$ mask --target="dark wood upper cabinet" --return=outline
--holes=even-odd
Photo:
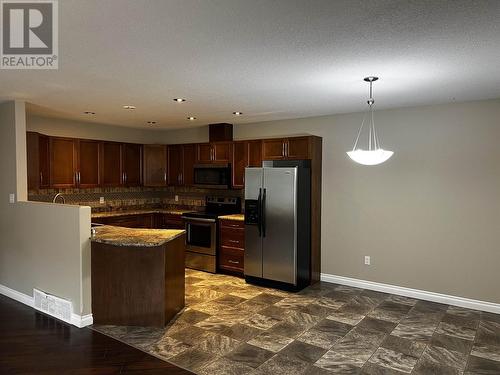
[[[123,180],[124,185],[129,186],[138,186],[142,185],[142,154],[143,146],[138,144],[134,144],[124,143],[122,149]]]
[[[227,163],[231,162],[232,150],[232,142],[215,142],[217,143],[197,144],[197,162],[202,164],[213,163]]]
[[[281,138],[273,139],[267,139],[262,141],[262,160],[275,160],[298,159],[311,159],[310,148],[311,137],[306,136],[306,137]]]
[[[196,161],[196,147],[193,143],[189,145],[182,145],[183,153],[183,161],[182,184],[188,186],[194,185],[194,165]]]
[[[27,164],[28,190],[35,190],[43,188],[47,188],[51,185],[49,179],[50,171],[49,137],[35,132],[27,132]]]
[[[284,159],[286,154],[285,153],[285,144],[286,140],[280,138],[278,139],[267,139],[262,141],[262,156],[263,160],[277,160]]]
[[[123,177],[122,168],[122,144],[115,142],[103,142],[101,146],[101,186],[121,186]]]
[[[71,188],[77,186],[77,140],[69,138],[50,137],[50,143],[49,147],[50,151],[50,185],[54,188]]]
[[[144,175],[144,186],[167,186],[167,146],[163,145],[144,145],[144,159],[143,163]]]
[[[244,188],[244,176],[246,167],[260,167],[262,164],[262,146],[261,141],[237,141],[233,143],[232,162],[231,161],[232,169],[232,188]]]
[[[177,186],[182,184],[183,160],[183,152],[182,145],[173,145],[168,147],[168,185]]]
[[[248,143],[244,141],[239,142],[234,142],[233,147],[232,173],[232,188],[240,188],[244,187],[244,172],[246,167],[248,163]]]
[[[286,148],[285,146],[286,154],[287,159],[309,159],[311,158],[309,150],[310,148],[310,137],[296,137],[294,138],[288,138],[286,141]]]
[[[207,143],[208,144],[198,144],[197,147],[197,163],[211,163],[213,159],[213,150],[212,145]]]
[[[232,152],[232,148],[233,142],[216,142],[218,143],[213,143],[213,153],[214,157],[213,161],[216,162],[225,162],[229,163],[231,162]]]
[[[77,141],[78,166],[77,177],[77,186],[83,188],[88,188],[100,186],[100,142],[92,140],[84,140],[82,139]]]
[[[39,157],[38,161],[39,163],[39,167],[40,181],[39,188],[46,188],[50,187],[50,137],[43,135],[39,135],[39,148],[38,153]]]
[[[248,163],[247,167],[261,167],[262,165],[262,141],[260,140],[252,140],[250,141],[246,141],[248,144]]]

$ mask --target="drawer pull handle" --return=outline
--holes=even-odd
[[[239,261],[228,260],[228,263],[235,264],[239,264]]]
[[[230,238],[229,242],[234,243],[238,243],[241,241],[235,240],[231,240]]]

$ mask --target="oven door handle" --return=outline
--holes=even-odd
[[[187,221],[192,222],[206,222],[215,223],[216,221],[216,219],[200,218],[193,218],[189,217],[181,216],[181,218]]]

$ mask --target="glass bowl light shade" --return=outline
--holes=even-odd
[[[384,162],[390,158],[393,154],[393,152],[379,148],[379,149],[370,150],[366,150],[358,149],[351,151],[347,152],[348,156],[357,163],[365,165],[375,165],[380,164]]]

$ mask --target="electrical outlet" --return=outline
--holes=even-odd
[[[178,202],[179,200],[179,196],[177,195],[175,195],[175,201]]]
[[[104,204],[105,202],[105,198],[104,197],[100,197],[99,202],[100,204]]]
[[[10,195],[9,193],[9,203],[13,204],[14,202],[15,204],[15,194],[11,193]]]
[[[369,256],[365,256],[364,259],[364,264],[367,265],[371,265],[371,257]]]

